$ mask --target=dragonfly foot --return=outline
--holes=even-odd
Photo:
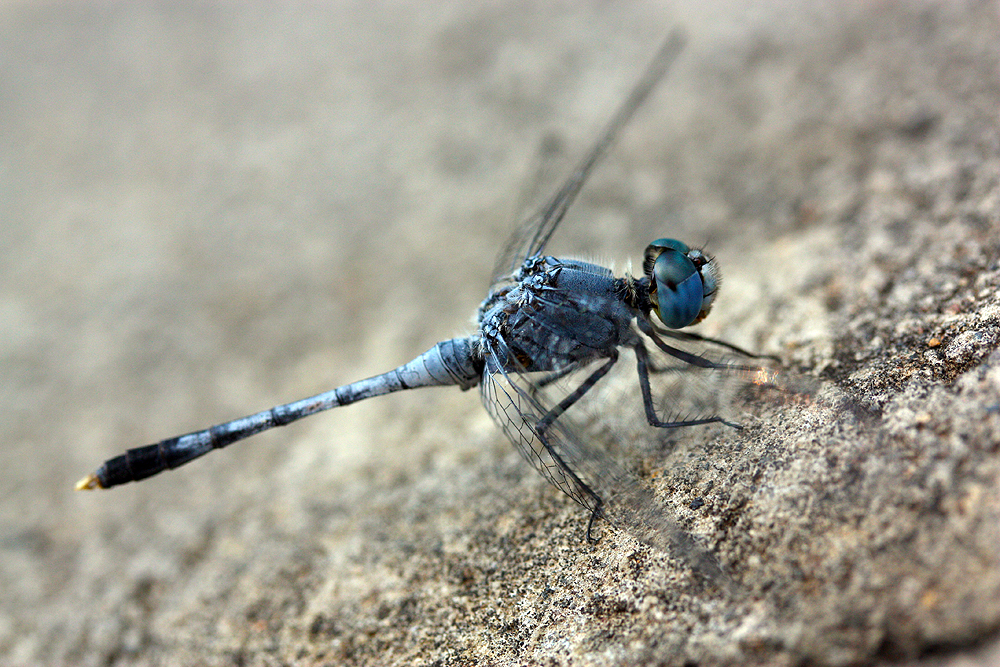
[[[596,519],[600,518],[602,507],[602,502],[599,498],[595,504],[590,516],[586,532],[586,538],[589,543],[594,544],[598,542],[598,538],[593,537],[593,527]]]

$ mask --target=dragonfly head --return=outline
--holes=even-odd
[[[643,266],[645,275],[649,280],[649,299],[653,310],[666,327],[673,329],[678,329],[700,322],[708,315],[718,290],[719,278],[717,267],[713,258],[674,239],[662,238],[652,242],[646,249]]]

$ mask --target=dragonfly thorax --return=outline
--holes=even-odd
[[[491,292],[479,309],[480,334],[486,346],[498,355],[494,363],[509,370],[528,371],[551,371],[596,358],[604,358],[631,337],[630,324],[639,311],[623,297],[623,279],[615,277],[610,269],[582,261],[542,256],[529,258],[512,278],[515,283]]]

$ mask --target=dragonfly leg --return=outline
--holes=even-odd
[[[701,425],[713,423],[721,423],[736,429],[742,429],[741,425],[726,420],[717,416],[696,419],[672,421],[662,421],[657,417],[653,403],[652,394],[649,378],[649,356],[645,345],[639,340],[634,346],[637,362],[637,369],[646,417],[649,424],[659,428],[672,428]]]
[[[581,398],[603,377],[607,374],[618,360],[619,356],[617,350],[612,349],[609,353],[607,361],[598,368],[589,376],[573,391],[565,397],[536,423],[536,428],[541,430],[547,428],[569,408]],[[572,366],[565,370],[556,372],[560,377],[567,374],[571,370],[576,370]],[[558,378],[550,378],[549,382]]]
[[[578,367],[574,365],[569,365],[559,370],[554,371],[537,380],[532,383],[532,396],[536,395],[538,389],[542,389],[559,380],[577,369]]]
[[[672,365],[666,365],[660,366],[656,365],[652,359],[647,359],[647,368],[648,372],[655,375],[670,371],[680,371],[684,369],[684,366]]]
[[[578,492],[572,497],[591,510],[586,535],[588,541],[596,541],[592,536],[592,529],[595,520],[603,515],[603,500],[586,482],[582,480],[565,459],[552,445],[548,436],[548,432],[553,423],[569,408],[587,393],[600,379],[606,375],[618,360],[617,350],[611,350],[608,360],[583,381],[577,388],[566,396],[554,407],[535,423],[535,432],[546,451]],[[560,374],[567,374],[568,370]]]
[[[593,497],[595,501],[588,523],[586,533],[586,540],[592,544],[598,541],[592,534],[592,531],[595,520],[602,516],[603,500],[598,496],[595,493]]]
[[[726,363],[718,363],[706,358],[669,345],[660,338],[656,329],[646,320],[642,318],[637,318],[636,323],[640,330],[653,341],[658,348],[667,354],[685,363],[701,368],[737,371],[759,372],[762,368],[755,366]],[[694,339],[714,342],[714,339],[698,337]],[[682,338],[675,331],[668,334],[676,338]],[[695,336],[692,334],[683,334],[687,336]]]
[[[701,335],[696,333],[668,330],[656,327],[657,334],[664,335],[678,340],[704,342],[724,347],[745,357],[757,359],[766,359],[780,363],[780,358],[774,355],[753,353],[745,349],[723,340]]]
[[[575,365],[568,365],[562,369],[552,372],[534,383],[538,386],[543,388],[567,375],[577,369]]]

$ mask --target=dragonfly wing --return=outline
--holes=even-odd
[[[538,425],[555,406],[587,377],[602,360],[587,365],[546,373],[520,373],[502,370],[502,355],[487,353],[487,364],[481,384],[481,396],[487,411],[520,453],[551,483],[583,506],[646,544],[670,553],[688,564],[698,576],[707,581],[717,581],[725,576],[717,560],[666,514],[663,507],[635,473],[622,464],[612,452],[600,444],[604,439],[596,435],[600,430],[599,421],[588,418],[594,413],[585,410],[573,415],[575,405],[553,422],[542,429]]]
[[[591,490],[591,481],[580,464],[583,457],[576,438],[569,437],[565,425],[557,421],[547,429],[544,444],[539,432],[538,424],[551,408],[543,402],[544,398],[524,375],[506,372],[493,363],[485,370],[481,384],[481,398],[489,414],[520,453],[546,480],[591,511],[597,510],[596,500]]]
[[[491,283],[495,284],[507,278],[529,257],[541,255],[550,239],[589,176],[618,136],[621,130],[631,119],[636,111],[646,100],[659,81],[663,79],[684,44],[685,38],[681,31],[677,30],[671,33],[626,99],[615,113],[602,135],[556,193],[537,211],[529,217],[513,232],[496,260]]]
[[[556,346],[568,338],[595,353],[588,361],[530,371],[516,361],[518,354],[505,348],[505,341],[485,342],[485,368],[480,391],[487,411],[516,448],[548,481],[585,507],[643,542],[681,557],[699,575],[711,581],[725,575],[714,557],[672,519],[670,514],[642,479],[639,468],[651,463],[650,453],[661,459],[675,440],[696,435],[707,442],[731,430],[725,425],[666,428],[652,427],[647,419],[634,346],[639,341],[647,351],[651,404],[659,421],[680,422],[721,418],[731,425],[744,424],[755,415],[768,419],[768,411],[780,413],[795,403],[815,399],[821,386],[818,380],[783,371],[774,360],[747,354],[728,344],[688,334],[647,334],[636,324],[611,370],[590,386],[587,380],[614,355],[599,339],[576,338],[577,325],[586,314],[607,315],[622,304],[588,295],[557,293],[537,298],[545,307],[527,314],[530,329]],[[553,421],[553,410],[585,385],[590,387]]]

